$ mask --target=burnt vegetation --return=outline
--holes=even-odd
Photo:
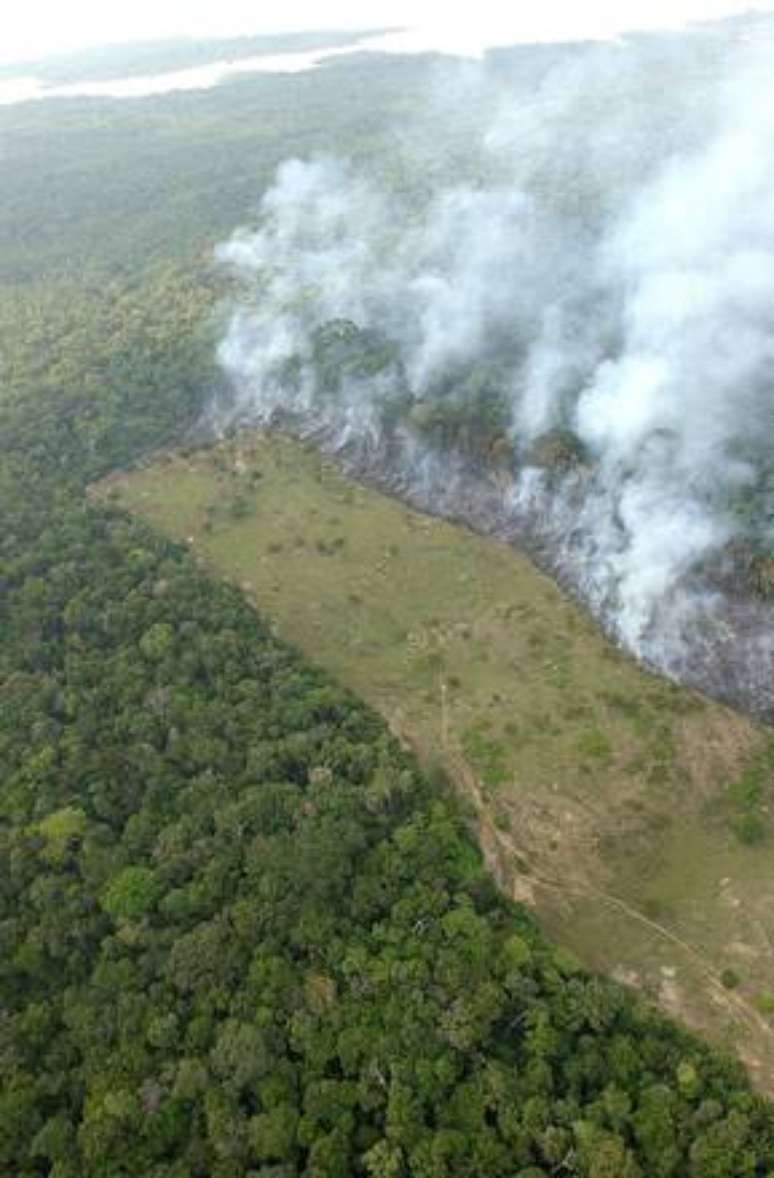
[[[24,1178],[316,1176],[482,1175],[761,1176],[774,1170],[774,1120],[770,1106],[751,1092],[741,1067],[657,1015],[615,983],[587,975],[547,942],[525,911],[499,897],[443,784],[427,778],[369,710],[278,641],[237,591],[206,579],[190,556],[112,506],[88,501],[88,483],[189,435],[219,379],[213,364],[218,291],[202,255],[207,243],[241,217],[279,155],[348,135],[354,146],[379,132],[382,109],[401,110],[423,66],[397,63],[368,67],[369,102],[362,102],[363,66],[323,71],[296,81],[264,79],[130,107],[85,103],[2,111],[6,165],[2,178],[0,360],[0,1170]],[[471,374],[469,399],[445,390],[433,407],[405,403],[414,430],[487,459],[509,461],[497,381]],[[376,374],[398,363],[388,339],[338,324],[316,339],[321,389],[332,395],[345,375]],[[572,439],[556,439],[556,461],[576,461]]]

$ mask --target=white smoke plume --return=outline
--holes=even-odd
[[[729,26],[557,53],[551,65],[525,83],[518,64],[444,67],[416,124],[397,129],[388,149],[355,166],[345,159],[289,160],[261,201],[257,228],[239,233],[218,253],[243,278],[244,294],[221,348],[221,361],[234,380],[234,403],[219,410],[231,420],[287,420],[350,453],[427,506],[527,538],[629,649],[652,664],[768,714],[774,712],[774,609],[743,584],[747,570],[774,552],[774,26]],[[494,405],[497,420],[475,461],[464,443]],[[513,461],[492,474],[491,439],[499,431],[508,442]]]

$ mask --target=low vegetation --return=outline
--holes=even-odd
[[[164,455],[149,468],[105,483],[99,493],[140,514],[186,545],[209,570],[232,581],[277,624],[280,633],[373,705],[429,766],[441,764],[479,814],[479,832],[504,888],[534,905],[544,926],[587,965],[635,983],[665,1007],[743,1055],[763,1086],[769,1087],[774,1048],[774,1026],[761,1019],[755,996],[774,983],[771,906],[762,859],[774,834],[772,820],[772,744],[764,731],[727,709],[649,674],[614,649],[583,614],[523,557],[502,545],[418,513],[345,479],[318,453],[285,437],[244,433],[211,450]],[[740,975],[731,1000],[720,977],[730,968]]]
[[[386,116],[414,103],[424,65],[382,63],[367,75],[358,65],[299,78],[290,104],[286,82],[270,78],[139,106],[81,102],[3,109],[0,246],[0,1172],[20,1178],[195,1178],[478,1175],[731,1178],[774,1173],[774,1115],[738,1064],[593,969],[614,968],[743,1053],[764,1087],[774,983],[764,949],[769,908],[761,862],[770,840],[766,737],[746,721],[638,672],[599,639],[586,619],[514,553],[410,512],[343,480],[314,453],[281,439],[239,439],[209,453],[165,458],[128,479],[118,474],[188,435],[214,391],[217,288],[207,264],[207,243],[243,218],[278,156],[346,139],[354,152],[374,143]],[[763,837],[749,845],[732,828],[748,812],[759,819]],[[646,939],[659,984],[627,967],[645,962]],[[516,895],[533,902],[557,948]],[[87,485],[114,473],[89,499]]]

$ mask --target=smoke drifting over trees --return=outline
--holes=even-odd
[[[216,408],[220,421],[289,419],[392,478],[423,503],[530,539],[627,647],[658,667],[769,712],[774,706],[770,682],[774,650],[774,110],[772,25],[763,19],[597,46],[521,49],[478,64],[439,63],[426,105],[367,157],[286,161],[262,200],[256,228],[239,232],[219,253],[242,276],[244,293],[221,347],[221,361],[234,380],[234,404]]]

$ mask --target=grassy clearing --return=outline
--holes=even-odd
[[[728,709],[648,674],[606,642],[588,618],[523,556],[504,545],[415,512],[370,489],[349,482],[315,451],[286,438],[249,433],[195,455],[167,455],[146,469],[107,481],[95,493],[111,496],[189,546],[212,571],[236,582],[285,636],[381,711],[392,727],[427,763],[441,765],[475,805],[482,847],[502,886],[533,904],[548,931],[587,964],[637,984],[671,1011],[743,1055],[760,1085],[774,1091],[774,1016],[765,997],[774,992],[774,808],[771,747],[767,733]]]

